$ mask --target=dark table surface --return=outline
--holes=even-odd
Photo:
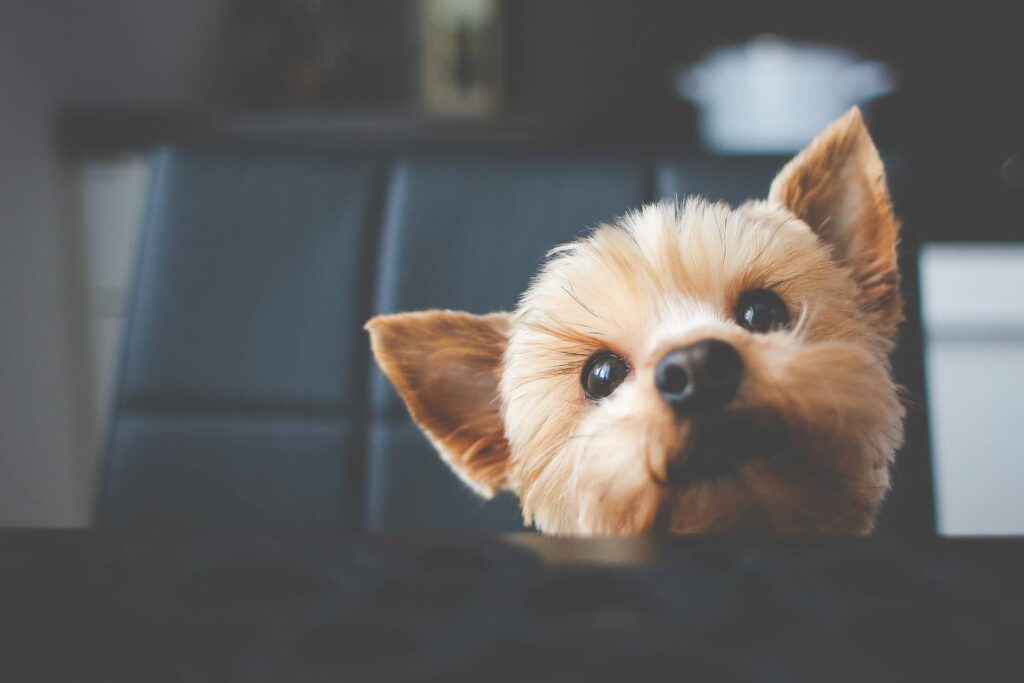
[[[707,681],[1017,680],[1024,628],[1024,540],[931,540],[910,546],[887,541],[691,539],[557,540],[530,534],[470,537],[335,537],[218,539],[116,538],[85,531],[30,531],[0,530],[0,680],[273,681],[338,680],[684,680]]]

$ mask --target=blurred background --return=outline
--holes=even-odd
[[[111,438],[125,329],[149,311],[132,290],[149,272],[137,264],[141,234],[163,220],[162,189],[152,180],[154,164],[169,149],[293,150],[336,158],[398,159],[427,149],[433,155],[494,148],[497,154],[593,154],[696,159],[785,158],[852,104],[861,104],[882,154],[899,166],[898,210],[906,218],[914,260],[909,276],[921,284],[926,403],[938,530],[948,534],[1024,533],[1024,339],[1024,42],[1010,12],[975,3],[967,7],[915,11],[895,3],[710,3],[591,0],[133,0],[0,2],[0,464],[0,526],[79,526],[93,524],[108,454],[128,447]],[[177,163],[175,183],[209,169]],[[158,342],[173,351],[180,340],[173,328]],[[354,437],[361,448],[371,436]]]

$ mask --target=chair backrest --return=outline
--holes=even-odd
[[[315,154],[179,148],[161,151],[155,162],[123,354],[120,384],[109,435],[98,524],[111,529],[175,533],[311,533],[329,531],[521,530],[516,501],[505,495],[485,503],[474,497],[443,465],[370,359],[363,324],[372,314],[427,308],[462,309],[479,313],[511,308],[550,248],[653,198],[698,194],[735,203],[764,195],[783,158],[658,158],[640,155],[463,151],[457,155],[345,153]],[[892,515],[928,522],[918,508],[931,505],[930,490],[926,501],[891,504]],[[927,467],[927,450],[912,440],[902,458]],[[920,331],[911,330],[902,357],[920,358]],[[910,321],[917,321],[916,287],[909,287]]]

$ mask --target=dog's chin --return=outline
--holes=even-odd
[[[814,447],[778,417],[731,413],[694,420],[689,425],[689,436],[663,479],[653,478],[652,487],[659,491],[659,508],[647,531],[657,533],[735,535],[857,535],[870,531],[878,503],[859,494],[870,491],[870,484],[859,484],[832,470],[806,449]],[[849,491],[844,485],[852,482]]]
[[[774,412],[735,409],[716,415],[663,422],[645,438],[620,433],[604,435],[605,452],[585,451],[590,457],[574,461],[585,468],[576,478],[577,485],[566,490],[556,483],[574,479],[563,470],[551,470],[556,476],[533,487],[549,495],[528,497],[532,519],[543,532],[568,535],[697,534],[754,536],[779,535],[854,535],[869,532],[886,482],[870,478],[879,475],[859,453],[866,441],[844,437],[845,450],[838,448],[835,439],[812,439],[805,425]],[[628,450],[632,442],[647,446],[638,454]],[[646,461],[646,468],[637,465],[640,460]]]
[[[699,483],[737,476],[744,467],[753,462],[763,463],[784,458],[791,451],[791,441],[788,429],[778,421],[765,416],[733,412],[707,417],[691,418],[690,436],[675,457],[671,458],[665,472],[665,479],[659,482],[679,489]]]
[[[655,486],[663,491],[661,506],[650,530],[656,533],[750,535],[772,534],[778,531],[753,491],[780,477],[787,478],[792,469],[801,469],[802,458],[795,453],[799,441],[781,420],[770,416],[731,412],[690,420],[688,426],[689,436],[666,470],[664,479],[655,479]]]

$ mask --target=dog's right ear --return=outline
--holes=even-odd
[[[424,431],[449,465],[476,492],[488,498],[506,486],[509,448],[500,414],[499,387],[502,359],[509,337],[509,315],[503,313],[479,316],[453,311],[433,310],[429,311],[378,316],[367,323],[373,353],[380,367],[399,393],[413,418]]]

